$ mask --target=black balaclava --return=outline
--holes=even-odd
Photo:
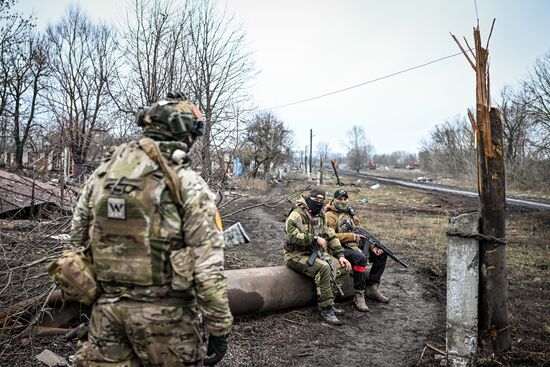
[[[317,202],[313,200],[312,201],[312,197],[316,197],[320,195],[324,198],[326,193],[322,190],[317,188],[313,188],[315,189],[310,190],[308,197],[306,198],[306,202],[311,213],[314,216],[320,213],[323,208],[324,204],[324,202]]]

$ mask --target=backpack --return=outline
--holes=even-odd
[[[88,258],[84,255],[82,251],[65,251],[60,258],[53,262],[48,267],[48,271],[50,275],[58,285],[62,293],[62,297],[63,302],[68,301],[76,301],[88,305],[92,304],[98,296],[100,292],[97,285],[93,268]]]
[[[99,172],[91,198],[91,207],[93,219],[90,225],[90,243],[97,279],[102,282],[143,286],[162,286],[170,283],[172,279],[172,262],[176,265],[179,273],[185,273],[188,281],[189,269],[194,267],[194,257],[184,245],[181,230],[181,212],[183,207],[180,194],[179,177],[162,156],[156,144],[150,139],[143,139],[124,146],[114,154],[114,158],[103,172]],[[178,256],[171,256],[173,251],[177,251]]]
[[[119,147],[113,154],[115,159],[107,162],[98,169],[91,200],[93,219],[90,225],[90,238],[89,245],[94,263],[81,251],[68,251],[49,266],[49,273],[58,284],[62,292],[63,301],[76,301],[89,305],[99,296],[100,290],[97,281],[120,284],[147,286],[170,285],[176,291],[189,289],[192,285],[195,260],[192,250],[184,246],[181,230],[181,217],[183,210],[179,178],[163,157],[155,143],[150,139],[143,139]],[[170,218],[162,218],[161,211]],[[162,172],[158,172],[158,166]]]

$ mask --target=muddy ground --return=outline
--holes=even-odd
[[[444,324],[444,309],[440,306],[442,299],[433,293],[433,280],[417,277],[413,266],[407,271],[392,262],[388,264],[384,278],[383,291],[392,301],[388,304],[369,302],[370,312],[365,314],[355,310],[349,300],[339,303],[347,314],[341,318],[345,325],[336,327],[320,322],[315,307],[310,307],[278,313],[237,318],[231,341],[231,349],[222,366],[278,366],[282,365],[297,366],[406,366],[413,365],[418,361],[426,340],[430,335],[445,334],[438,327]],[[232,219],[240,221],[252,237],[251,243],[226,251],[226,269],[283,265],[282,256],[284,221],[291,207],[290,202],[275,208],[258,207],[235,215]],[[250,199],[247,204],[253,204],[258,199]]]
[[[440,244],[443,249],[439,254],[428,246],[422,247],[422,231],[413,231],[408,243],[397,241],[390,246],[411,265],[406,271],[390,259],[383,277],[382,290],[392,299],[389,304],[369,303],[370,311],[365,314],[355,311],[350,300],[343,300],[340,304],[347,314],[341,318],[345,325],[336,327],[320,322],[314,306],[275,313],[236,318],[230,350],[222,366],[283,366],[439,366],[443,357],[430,346],[445,351],[445,280],[446,270],[445,243]],[[509,301],[511,332],[513,343],[512,351],[500,357],[480,359],[480,365],[539,366],[550,358],[549,316],[550,282],[548,267],[550,260],[548,246],[550,227],[550,213],[510,206],[508,212],[511,236],[521,237],[533,231],[538,231],[536,240],[531,242],[531,251],[540,251],[534,263],[516,264],[512,255],[509,276]],[[226,269],[282,265],[283,227],[285,218],[292,206],[289,201],[275,208],[261,207],[234,214],[230,220],[240,221],[252,237],[251,243],[226,251]],[[370,204],[355,204],[371,221],[389,214],[398,221],[378,233],[392,232],[392,225],[406,227],[408,217],[421,217],[435,221],[436,241],[441,243],[447,217],[477,210],[477,200],[437,193],[433,194],[400,188],[398,193],[415,192],[407,207],[389,197]],[[261,195],[224,208],[225,214],[241,207],[268,201]],[[293,190],[281,184],[271,187],[266,197],[280,195]],[[364,192],[363,188],[351,187],[359,196]],[[523,245],[523,241],[518,238],[517,246]],[[425,232],[435,231],[432,225]],[[531,218],[523,223],[524,216]]]
[[[411,266],[406,271],[390,260],[383,276],[382,291],[392,299],[388,305],[369,302],[370,311],[366,314],[355,311],[350,300],[342,300],[340,306],[347,312],[342,318],[343,326],[331,326],[320,321],[314,305],[298,309],[247,316],[237,317],[230,339],[230,348],[221,366],[440,366],[442,356],[432,348],[445,350],[445,270],[446,258],[444,229],[449,216],[477,210],[477,202],[472,199],[386,186],[376,192],[368,190],[369,182],[354,183],[346,188],[355,199],[370,198],[365,204],[354,200],[353,204],[372,232],[389,245]],[[513,240],[508,244],[510,325],[513,344],[512,351],[498,357],[481,359],[480,366],[539,366],[550,358],[550,280],[548,268],[550,263],[550,212],[510,207],[508,211],[507,236]],[[283,225],[292,203],[285,199],[270,207],[259,206],[232,214],[236,211],[255,205],[275,202],[286,195],[308,185],[302,181],[273,183],[262,191],[240,186],[237,193],[246,195],[225,197],[221,213],[227,226],[239,220],[252,238],[251,243],[226,250],[226,269],[282,265]],[[76,341],[67,341],[60,337],[0,338],[0,366],[42,366],[31,357],[47,348],[65,357],[75,352]],[[6,305],[10,301],[0,297],[1,304]],[[326,185],[326,191],[334,191],[334,186]]]

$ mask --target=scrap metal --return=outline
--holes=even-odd
[[[61,209],[70,211],[78,193],[78,190],[73,188],[64,190],[63,196],[61,193],[61,188],[55,186],[38,180],[2,170],[0,170],[0,215],[13,213],[32,206],[41,206],[47,204],[53,204]]]

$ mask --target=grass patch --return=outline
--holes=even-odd
[[[240,177],[232,180],[232,184],[239,190],[244,191],[251,192],[255,194],[263,194],[268,191],[269,187],[269,183],[265,180],[260,178],[244,177]]]

